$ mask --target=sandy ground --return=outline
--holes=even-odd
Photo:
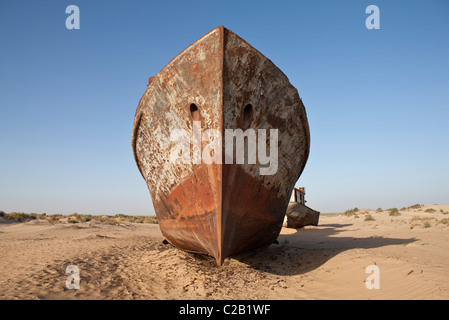
[[[227,259],[223,267],[217,267],[213,259],[207,256],[188,253],[162,243],[163,237],[157,225],[132,223],[113,225],[104,223],[60,224],[53,225],[47,221],[35,221],[20,223],[0,219],[0,299],[449,299],[449,215],[440,211],[449,212],[449,206],[434,205],[415,210],[402,211],[400,216],[390,216],[388,212],[370,212],[353,215],[321,215],[319,225],[296,229],[283,228],[276,244]],[[80,270],[80,289],[66,289],[66,267],[75,264]],[[367,272],[367,266],[377,266],[379,290],[366,288],[367,278],[376,274]],[[436,213],[423,212],[429,208],[434,208]],[[375,220],[365,221],[369,213]]]

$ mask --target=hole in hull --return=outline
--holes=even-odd
[[[244,109],[240,123],[241,126],[244,130],[248,128],[250,125],[253,119],[253,108],[251,104],[247,104]]]
[[[201,119],[200,113],[198,107],[194,104],[192,103],[190,106],[190,110],[192,121],[200,121]]]

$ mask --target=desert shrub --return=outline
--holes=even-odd
[[[153,216],[138,216],[135,221],[136,223],[149,224],[157,224],[157,217]]]
[[[113,217],[116,218],[118,218],[124,220],[129,220],[131,217],[127,215],[123,214],[117,214]]]
[[[68,222],[71,223],[82,223],[87,222],[92,220],[92,216],[90,215],[83,215],[76,213],[74,213],[68,216]]]
[[[95,219],[96,221],[103,222],[107,222],[109,219],[109,217],[105,215],[101,215],[103,216],[96,216]]]
[[[359,209],[357,207],[353,209],[346,210],[344,213],[345,216],[350,216],[355,215],[358,211],[359,213]]]
[[[398,209],[396,208],[393,208],[389,209],[389,215],[392,216],[397,216],[401,215]]]
[[[432,213],[436,212],[436,210],[432,208],[429,208],[424,211],[427,213]]]
[[[419,204],[416,204],[406,207],[401,208],[399,211],[408,211],[414,209],[419,209],[424,205]]]
[[[158,224],[158,221],[156,216],[147,216],[145,221],[147,221],[144,223],[154,224]]]
[[[135,222],[138,223],[144,223],[144,221],[143,217],[136,217],[136,218]]]
[[[69,216],[67,221],[70,223],[79,223],[80,221],[74,216]]]
[[[63,216],[59,214],[52,214],[54,215],[49,215],[48,218],[51,223],[60,222],[59,219]]]
[[[16,220],[22,222],[28,217],[29,217],[28,215],[24,213],[12,212],[10,213],[6,213],[4,214],[4,218],[11,220]],[[32,217],[31,219],[33,219]]]
[[[101,216],[93,216],[92,218],[93,220],[98,222],[116,225],[120,225],[121,221],[127,219],[125,215],[119,214],[118,215],[112,216],[103,215]]]
[[[368,214],[365,216],[364,222],[365,221],[375,221],[375,220],[372,215]]]
[[[31,219],[39,219],[41,220],[46,218],[46,214],[45,213],[41,214],[34,213],[30,213],[29,215],[28,213],[28,217]]]
[[[120,220],[118,221],[134,222],[139,223],[139,217],[137,216],[132,216],[121,214],[116,214],[114,217],[114,218]]]
[[[430,221],[436,219],[432,217],[423,217],[415,216],[409,221],[412,222],[419,222],[419,221],[423,223],[423,227],[426,228],[432,227],[431,226]]]
[[[376,213],[378,213],[383,211],[382,208],[377,208]]]

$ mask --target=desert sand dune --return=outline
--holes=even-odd
[[[48,220],[17,223],[0,218],[0,299],[449,299],[449,206],[434,205],[413,209],[404,209],[393,215],[386,211],[363,210],[350,215],[339,214],[321,215],[319,225],[296,229],[283,228],[277,243],[226,259],[223,267],[216,267],[215,260],[208,256],[185,252],[163,243],[164,238],[156,224],[124,223],[118,225],[96,222],[51,224]],[[66,268],[70,265],[78,266],[80,273],[80,289],[66,289]],[[366,268],[372,265],[377,266],[379,271],[379,289],[367,289],[365,282],[370,275]],[[435,211],[426,212],[429,208]]]

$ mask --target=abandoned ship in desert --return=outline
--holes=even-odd
[[[174,58],[155,76],[151,78],[136,111],[132,136],[132,147],[137,166],[148,186],[162,233],[171,244],[183,249],[211,254],[221,266],[226,257],[253,248],[271,244],[279,235],[292,191],[306,164],[309,155],[310,137],[306,111],[297,91],[290,83],[287,77],[268,59],[236,34],[221,26],[214,29],[188,47]],[[239,133],[245,143],[239,147],[238,140]]]

